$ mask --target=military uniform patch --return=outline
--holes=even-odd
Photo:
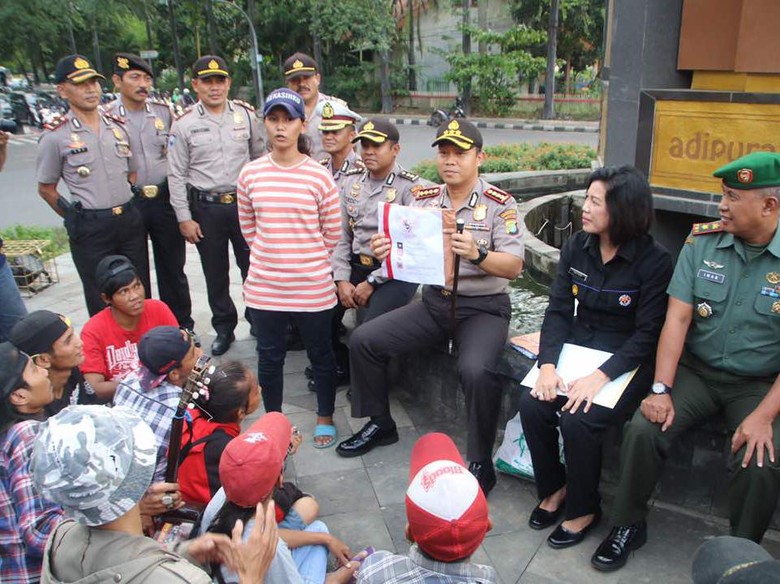
[[[243,107],[251,112],[255,112],[255,108],[250,104],[242,100],[236,99],[231,100],[236,104],[242,107]]]
[[[439,196],[440,192],[440,187],[438,186],[423,188],[414,192],[413,193],[415,199],[420,200],[427,199]]]
[[[490,199],[504,205],[513,198],[511,195],[494,187],[491,187],[484,191],[483,190],[483,194]]]
[[[692,230],[691,234],[695,236],[701,235],[709,233],[713,233],[722,232],[724,229],[720,221],[713,221],[715,222],[704,223],[700,223],[694,224]]]
[[[516,221],[517,219],[517,211],[514,209],[509,209],[499,214],[500,217],[506,221]]]

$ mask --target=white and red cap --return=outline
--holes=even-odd
[[[481,544],[490,526],[487,501],[476,478],[470,473],[451,438],[443,433],[429,433],[418,439],[412,451],[410,465],[410,482],[406,495],[406,508],[410,534],[421,550],[436,560],[448,562],[464,559],[472,555]]]
[[[279,412],[269,412],[258,419],[248,430],[229,442],[221,457],[219,467],[219,475],[227,500],[241,507],[254,507],[272,494],[282,472],[292,434],[292,427],[286,416]]]

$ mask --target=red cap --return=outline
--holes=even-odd
[[[410,483],[406,495],[407,518],[412,537],[421,550],[436,560],[447,562],[465,559],[473,554],[482,542],[490,526],[487,502],[476,478],[468,471],[454,443],[447,435],[440,433],[429,433],[419,439],[412,450],[410,465]]]
[[[292,425],[281,412],[270,412],[258,419],[248,430],[229,442],[221,457],[219,468],[220,479],[228,500],[242,507],[253,507],[268,497],[273,491],[281,474],[292,435]]]

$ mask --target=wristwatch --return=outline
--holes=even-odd
[[[660,381],[656,381],[656,382],[652,384],[651,389],[652,393],[656,395],[669,394],[671,393],[671,387]]]
[[[476,259],[468,260],[474,265],[478,265],[484,261],[487,256],[489,251],[486,245],[482,244],[477,246],[479,255]]]
[[[369,274],[366,279],[366,282],[374,288],[377,288],[380,284],[377,279],[373,274]]]

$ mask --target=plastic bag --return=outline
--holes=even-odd
[[[535,479],[530,450],[527,444],[523,430],[519,411],[514,417],[507,422],[503,440],[501,445],[497,451],[494,460],[496,468],[503,473],[530,480]],[[564,464],[562,438],[559,431],[559,447],[561,454],[561,462]]]
[[[514,417],[507,422],[503,440],[501,445],[497,451],[494,460],[496,468],[501,472],[522,478],[534,480],[534,474],[530,451],[525,440],[519,411]]]

